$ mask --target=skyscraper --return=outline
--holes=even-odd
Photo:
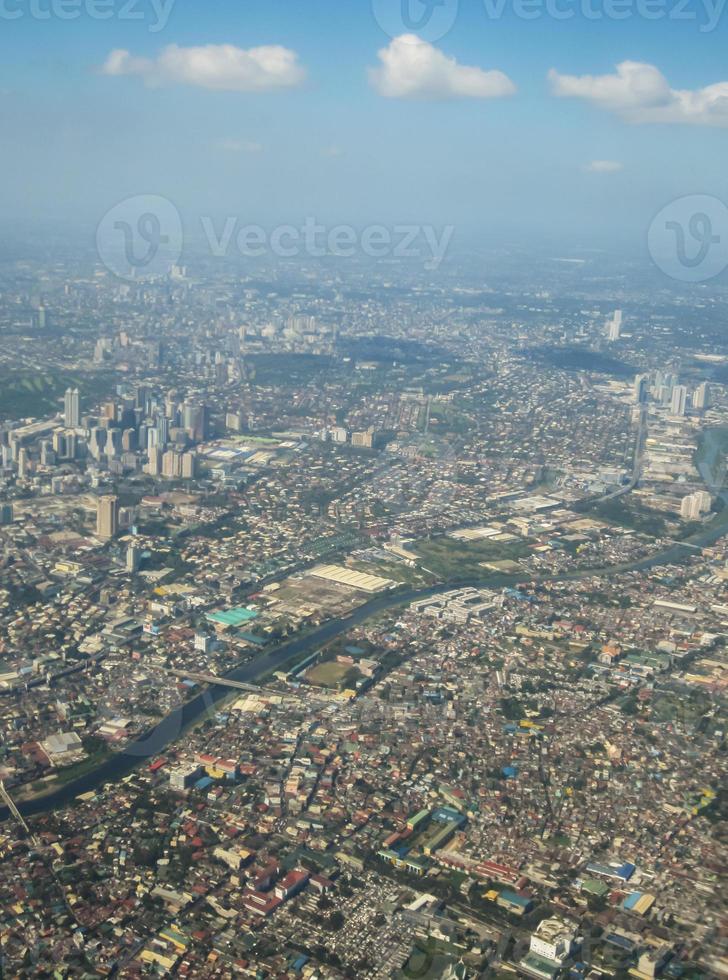
[[[607,337],[610,342],[615,342],[620,338],[623,319],[622,310],[617,310],[607,324]]]
[[[113,538],[118,530],[118,512],[119,506],[118,497],[111,495],[98,497],[97,510],[97,536],[102,539],[107,540]]]
[[[643,404],[647,399],[648,388],[647,383],[647,375],[637,375],[634,384],[634,399],[637,404]]]
[[[56,461],[56,455],[51,443],[48,439],[41,442],[41,458],[40,456],[41,465],[46,467],[55,465]]]
[[[183,479],[194,479],[196,475],[196,466],[197,458],[195,452],[187,452],[182,455],[181,462],[181,475]]]
[[[64,403],[64,421],[66,428],[78,428],[80,421],[80,397],[78,388],[73,389],[69,387],[65,392]]]
[[[135,573],[138,571],[140,562],[141,554],[139,547],[132,543],[127,549],[126,556],[126,570],[131,573]]]
[[[185,402],[183,413],[183,426],[192,440],[197,441],[202,441],[207,438],[208,426],[209,409],[204,403],[192,402]]]
[[[710,398],[708,382],[702,382],[694,392],[692,401],[694,409],[703,410],[710,406],[709,405]]]
[[[169,450],[163,454],[162,461],[162,474],[165,478],[172,479],[177,478],[181,472],[181,454],[174,450]]]
[[[684,416],[686,412],[687,400],[687,388],[683,385],[675,385],[672,392],[671,403],[671,414],[677,416]]]
[[[147,471],[149,475],[156,476],[160,474],[162,470],[162,451],[157,447],[151,447],[148,452],[148,462]]]
[[[705,491],[698,491],[683,498],[681,502],[681,517],[687,521],[697,520],[704,515],[710,512],[712,504],[712,498],[709,492]]]
[[[157,445],[163,448],[165,447],[169,440],[169,436],[170,420],[165,416],[159,416],[157,419],[156,433],[157,431]]]

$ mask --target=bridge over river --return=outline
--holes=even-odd
[[[281,644],[255,659],[229,671],[223,679],[201,674],[211,685],[173,711],[121,752],[105,760],[96,769],[41,796],[15,802],[22,817],[54,810],[69,803],[78,796],[125,777],[137,767],[160,753],[180,736],[185,729],[207,713],[213,712],[232,687],[257,692],[262,690],[252,682],[282,667],[293,658],[310,652],[382,611],[461,587],[500,589],[521,583],[538,584],[553,581],[567,581],[593,577],[609,577],[632,571],[644,571],[661,564],[678,563],[695,553],[695,547],[706,547],[728,532],[728,507],[706,529],[690,539],[689,543],[675,543],[639,560],[599,569],[586,569],[551,575],[534,576],[497,574],[486,578],[453,581],[419,590],[405,589],[380,595],[362,604],[347,616],[331,620],[304,635]],[[0,822],[11,816],[7,807],[0,807]]]

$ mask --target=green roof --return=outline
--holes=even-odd
[[[549,960],[533,952],[529,952],[523,960],[518,964],[525,971],[531,971],[541,977],[553,977],[560,971],[560,964],[554,961]]]
[[[607,884],[600,880],[596,879],[588,879],[583,882],[582,889],[585,892],[597,896],[605,896],[609,890]]]
[[[423,809],[415,814],[409,817],[407,821],[408,825],[413,826],[413,827],[417,825],[430,816],[430,811],[427,809]]]
[[[234,608],[229,610],[207,614],[206,619],[211,622],[226,626],[238,626],[251,620],[257,618],[258,612],[244,608]]]

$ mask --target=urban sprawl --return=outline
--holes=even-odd
[[[727,978],[725,778],[728,608],[728,353],[725,290],[645,284],[630,272],[542,256],[526,264],[504,255],[467,273],[336,262],[256,270],[199,261],[154,281],[124,282],[81,259],[4,261],[0,271],[0,636],[0,977],[480,978]]]

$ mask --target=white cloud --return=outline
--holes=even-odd
[[[562,75],[552,68],[548,74],[553,94],[559,97],[578,98],[591,102],[601,108],[618,114],[627,121],[635,123],[666,123],[728,127],[728,82],[720,82],[700,89],[682,90],[671,88],[667,80],[655,66],[644,63],[626,61],[616,65],[616,74],[596,76],[589,75],[579,76]]]
[[[142,77],[148,85],[180,83],[216,90],[251,92],[290,88],[301,85],[306,77],[305,69],[299,65],[297,53],[279,45],[263,46],[244,50],[228,44],[184,48],[173,44],[162,49],[156,58],[137,57],[122,49],[112,51],[101,69],[103,74],[112,76],[133,75]]]
[[[512,81],[501,71],[461,65],[453,58],[447,56],[437,48],[414,35],[405,34],[393,39],[389,45],[378,52],[381,65],[369,70],[370,83],[380,95],[391,98],[496,98],[511,95],[517,90]]]
[[[322,148],[321,153],[322,157],[333,159],[342,157],[344,155],[344,151],[339,145],[330,145]]]
[[[610,174],[619,172],[623,170],[624,166],[621,162],[610,160],[594,160],[589,163],[585,169],[589,172],[601,174]]]
[[[245,153],[254,154],[261,153],[264,148],[259,142],[246,140],[225,138],[217,141],[216,147],[221,150],[233,153]]]

